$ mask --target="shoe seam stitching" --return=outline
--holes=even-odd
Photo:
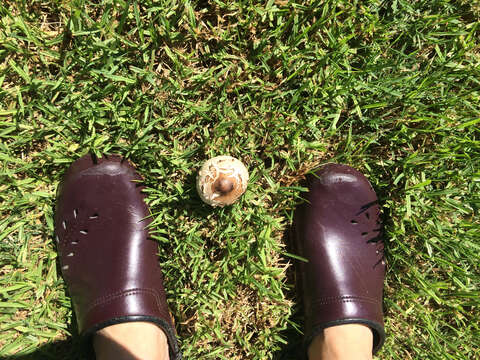
[[[160,300],[157,293],[153,289],[137,288],[133,288],[135,289],[123,290],[118,292],[103,296],[95,301],[86,309],[85,313],[87,314],[91,312],[95,308],[99,306],[104,305],[109,302],[113,301],[119,298],[125,297],[137,294],[145,293],[153,296],[155,300],[156,305],[160,313],[162,313],[160,304]]]
[[[350,296],[341,296],[327,297],[321,298],[312,302],[312,305],[322,305],[339,302],[346,302],[363,301],[377,304],[379,301],[372,298],[359,296],[352,296],[348,295]]]

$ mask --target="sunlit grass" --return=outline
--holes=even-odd
[[[479,312],[480,255],[479,207],[480,173],[480,37],[478,5],[462,1],[314,1],[222,2],[41,0],[1,2],[0,13],[0,356],[27,359],[85,359],[88,350],[75,336],[69,299],[62,279],[57,273],[52,219],[56,185],[70,162],[87,152],[123,154],[136,164],[145,179],[154,225],[151,235],[157,240],[169,300],[185,359],[273,359],[286,345],[299,341],[302,321],[295,291],[287,237],[292,211],[302,195],[299,181],[306,172],[321,163],[336,161],[355,166],[367,175],[382,199],[388,267],[385,295],[387,341],[378,358],[395,359],[473,359],[480,345]],[[202,203],[196,194],[194,179],[201,162],[213,155],[229,154],[243,160],[252,175],[246,195],[234,206],[215,210]]]

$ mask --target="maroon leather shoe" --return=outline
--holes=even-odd
[[[384,342],[385,336],[383,321],[382,300],[385,266],[377,197],[368,180],[358,171],[345,165],[328,164],[307,178],[309,191],[306,195],[306,202],[296,210],[294,221],[294,245],[298,254],[309,262],[297,261],[297,277],[303,296],[305,315],[305,341],[307,347],[313,338],[327,327],[342,324],[357,323],[369,325],[374,335],[373,353],[377,352]]]
[[[80,334],[91,335],[96,331],[110,325],[126,322],[143,321],[155,323],[164,331],[168,339],[171,359],[180,359],[181,357],[174,329],[166,301],[162,275],[157,256],[157,244],[148,237],[149,212],[138,183],[141,179],[131,164],[117,156],[111,156],[95,159],[89,154],[72,163],[59,187],[55,219],[55,232],[62,273],[68,287],[74,308]]]

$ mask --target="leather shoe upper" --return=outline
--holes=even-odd
[[[171,359],[181,359],[174,330],[166,301],[162,275],[157,256],[157,243],[148,238],[149,211],[144,201],[139,182],[141,179],[132,165],[117,156],[104,157],[97,159],[87,155],[72,163],[59,187],[55,217],[55,228],[57,245],[63,277],[67,284],[77,319],[79,331],[83,334],[91,333],[104,327],[118,323],[132,321],[146,321],[155,323],[163,329],[168,338]]]
[[[305,311],[306,337],[307,343],[325,328],[329,326],[351,323],[360,323],[370,326],[374,335],[374,353],[382,346],[385,336],[383,326],[382,297],[385,266],[377,197],[368,180],[358,171],[345,165],[327,164],[307,179],[309,190],[306,194],[305,203],[297,208],[294,220],[294,244],[297,254],[309,261],[297,261],[297,277],[303,297]]]

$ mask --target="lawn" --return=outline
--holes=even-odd
[[[87,359],[89,350],[76,335],[70,300],[59,272],[53,236],[53,216],[56,187],[69,163],[87,152],[121,154],[135,163],[144,178],[154,224],[151,234],[158,242],[168,299],[185,359],[275,359],[301,339],[302,312],[295,289],[288,235],[293,210],[302,197],[301,177],[318,165],[333,161],[352,165],[365,173],[378,193],[382,205],[388,266],[384,302],[387,339],[378,359],[474,359],[480,346],[480,6],[477,0],[304,1],[274,0],[265,1],[87,0],[4,0],[0,5],[0,359]],[[252,174],[246,194],[234,206],[214,209],[201,202],[195,190],[195,175],[204,159],[225,153],[242,159]]]

